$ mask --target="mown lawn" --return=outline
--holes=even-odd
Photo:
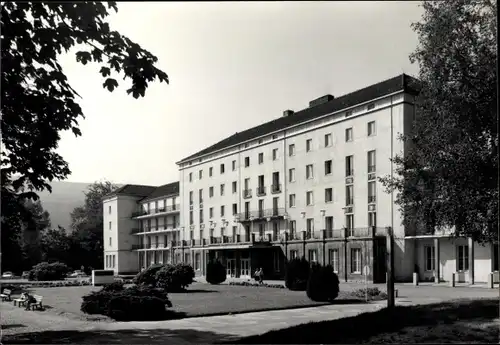
[[[269,332],[264,334],[240,339],[230,343],[245,344],[290,344],[337,343],[342,344],[365,343],[375,344],[384,343],[498,343],[500,334],[499,325],[499,298],[494,299],[464,300],[458,300],[442,303],[412,306],[398,306],[392,312],[385,309],[376,312],[361,314],[357,316],[330,321],[311,323]]]
[[[211,285],[195,283],[186,292],[168,294],[173,304],[173,310],[186,317],[204,316],[270,310],[287,309],[323,305],[327,303],[311,302],[304,292],[275,288],[222,285]],[[86,315],[80,311],[82,296],[100,289],[89,286],[76,287],[32,288],[30,292],[43,296],[47,313],[54,313],[75,319],[86,320],[97,320],[104,321],[108,319],[104,316]],[[341,292],[334,303],[364,303],[363,297],[353,295],[352,291]]]

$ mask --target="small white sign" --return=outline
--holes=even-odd
[[[369,265],[365,265],[363,271],[365,276],[371,275],[370,274],[370,267]]]

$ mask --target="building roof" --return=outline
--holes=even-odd
[[[176,164],[179,164],[197,157],[210,153],[268,134],[320,117],[333,112],[352,107],[359,104],[400,91],[412,94],[418,93],[420,86],[418,80],[405,74],[400,75],[392,78],[364,88],[315,106],[304,109],[289,116],[279,118],[235,134],[222,140],[215,144],[181,160]]]
[[[118,195],[125,195],[139,197],[145,197],[151,194],[157,187],[153,186],[139,185],[130,184],[126,184],[121,187],[118,188],[112,192],[105,196],[105,198],[107,198]]]
[[[179,185],[179,181],[167,184],[158,187],[151,193],[148,196],[141,200],[141,202],[166,196],[174,195],[178,195],[180,190]]]

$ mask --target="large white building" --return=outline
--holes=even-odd
[[[298,112],[287,110],[269,122],[233,135],[177,163],[180,171],[179,193],[180,209],[179,242],[172,247],[172,260],[191,262],[199,275],[204,274],[206,262],[212,257],[218,257],[225,263],[228,276],[249,277],[256,268],[263,267],[266,278],[282,278],[286,260],[298,256],[322,263],[331,263],[341,279],[352,280],[363,279],[363,272],[367,272],[370,280],[377,282],[385,281],[385,235],[389,227],[395,235],[395,274],[398,281],[411,280],[414,270],[422,280],[439,279],[448,281],[455,272],[459,281],[487,281],[489,273],[498,270],[498,245],[482,246],[467,239],[451,239],[448,233],[427,234],[421,229],[404,227],[394,193],[386,193],[377,177],[394,175],[393,157],[407,150],[398,135],[408,133],[415,118],[414,98],[418,91],[418,81],[406,75],[401,75],[337,98],[327,95],[310,102],[308,107]]]

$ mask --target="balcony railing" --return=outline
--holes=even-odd
[[[165,207],[155,208],[148,210],[142,210],[135,212],[132,213],[132,217],[138,217],[148,215],[160,214],[161,213],[174,212],[179,211],[181,205],[177,204]]]
[[[375,203],[376,201],[376,196],[368,196],[368,203]]]
[[[244,189],[243,192],[243,198],[246,199],[251,198],[252,196],[252,190],[250,189]]]
[[[257,188],[256,195],[259,196],[265,196],[266,194],[266,187],[264,186],[260,186]]]
[[[322,237],[322,232],[320,231],[306,231],[305,233],[306,239],[310,240],[313,239],[321,239]]]
[[[283,217],[286,213],[284,208],[274,208],[270,209],[267,209],[254,211],[250,211],[241,213],[236,217],[239,221],[239,222],[243,222],[255,220],[261,220],[267,218],[279,217]]]
[[[271,193],[274,194],[281,193],[282,189],[281,188],[281,184],[273,184],[271,187]]]
[[[376,166],[374,165],[369,165],[368,168],[368,173],[371,173],[376,172]]]

